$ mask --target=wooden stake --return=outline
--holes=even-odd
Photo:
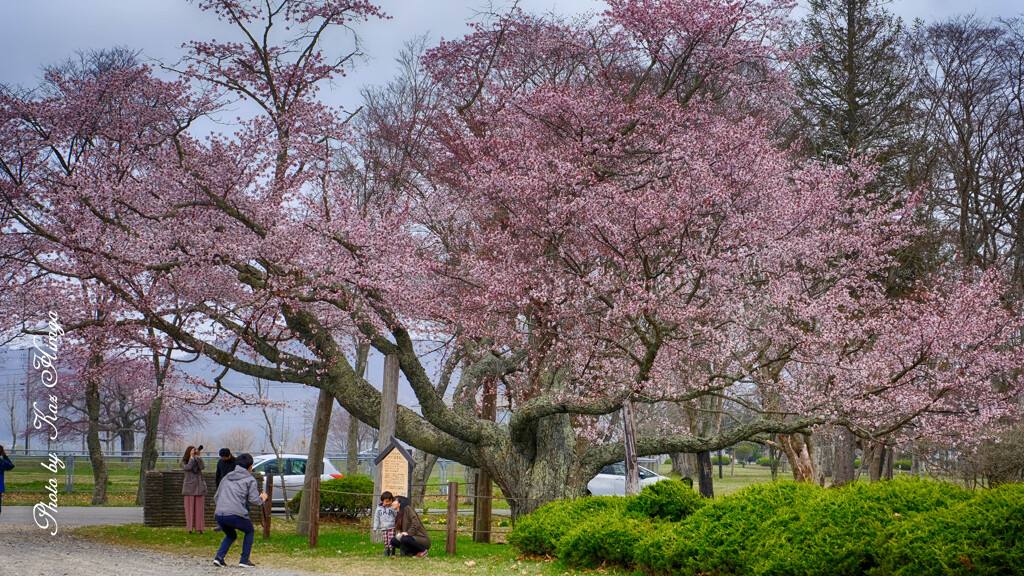
[[[446,546],[446,553],[453,556],[456,552],[456,543],[458,516],[458,482],[448,482],[448,489],[447,531]]]
[[[265,491],[268,496],[262,507],[263,533],[263,539],[265,540],[270,538],[270,527],[273,487],[273,475],[265,475],[266,483],[266,487]]]

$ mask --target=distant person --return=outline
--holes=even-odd
[[[392,503],[392,509],[397,512],[395,528],[395,535],[392,541],[392,546],[402,551],[401,556],[414,556],[418,558],[427,557],[427,552],[431,545],[431,541],[419,517],[408,498],[399,496]]]
[[[221,448],[219,452],[219,458],[216,469],[215,480],[215,487],[219,487],[222,479],[226,475],[236,467],[235,457],[228,448]],[[219,525],[214,528],[214,531],[222,531],[222,529]]]
[[[13,463],[8,456],[3,446],[0,446],[0,513],[2,513],[2,498],[5,491],[5,473],[15,467]]]
[[[386,491],[381,494],[381,502],[374,514],[371,530],[382,532],[383,541],[385,546],[384,556],[394,556],[394,547],[392,541],[397,515],[397,511],[392,508],[392,503],[394,498],[391,492]]]
[[[219,460],[217,464],[215,479],[215,486],[219,487],[220,483],[224,476],[233,470],[236,466],[235,457],[228,448],[221,448],[219,452]]]
[[[194,530],[202,534],[205,529],[205,496],[208,490],[202,472],[205,468],[205,464],[201,456],[202,445],[198,449],[191,445],[186,448],[180,466],[184,471],[184,478],[182,488],[184,499],[186,526],[190,535]]]
[[[225,556],[236,539],[238,530],[242,531],[244,536],[239,567],[252,567],[256,566],[249,560],[254,537],[254,528],[249,518],[249,504],[260,504],[267,499],[267,493],[259,493],[256,480],[252,475],[253,457],[246,452],[237,456],[235,469],[225,475],[215,494],[215,518],[225,534],[213,562],[218,566],[226,566]]]

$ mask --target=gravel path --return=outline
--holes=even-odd
[[[0,573],[4,576],[203,576],[211,575],[250,574],[257,576],[312,576],[309,572],[258,567],[246,569],[237,566],[241,539],[233,546],[227,557],[235,562],[224,568],[212,565],[215,548],[199,551],[192,557],[179,557],[153,551],[107,545],[62,532],[53,537],[35,526],[0,526]],[[254,561],[258,564],[260,559],[254,556]]]

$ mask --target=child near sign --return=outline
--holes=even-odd
[[[381,504],[377,509],[373,517],[372,532],[374,541],[379,542],[378,538],[382,538],[385,546],[384,556],[394,556],[394,550],[392,541],[397,513],[392,507],[393,496],[391,492],[386,491],[381,494]]]

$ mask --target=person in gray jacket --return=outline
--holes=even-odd
[[[254,537],[254,527],[249,518],[248,504],[260,504],[267,499],[267,493],[259,493],[256,480],[250,472],[253,465],[253,457],[246,452],[236,457],[236,467],[223,478],[214,496],[216,504],[215,518],[225,535],[213,563],[218,566],[226,566],[225,556],[237,537],[237,530],[244,534],[241,556],[239,567],[251,567],[256,566],[249,560]]]

